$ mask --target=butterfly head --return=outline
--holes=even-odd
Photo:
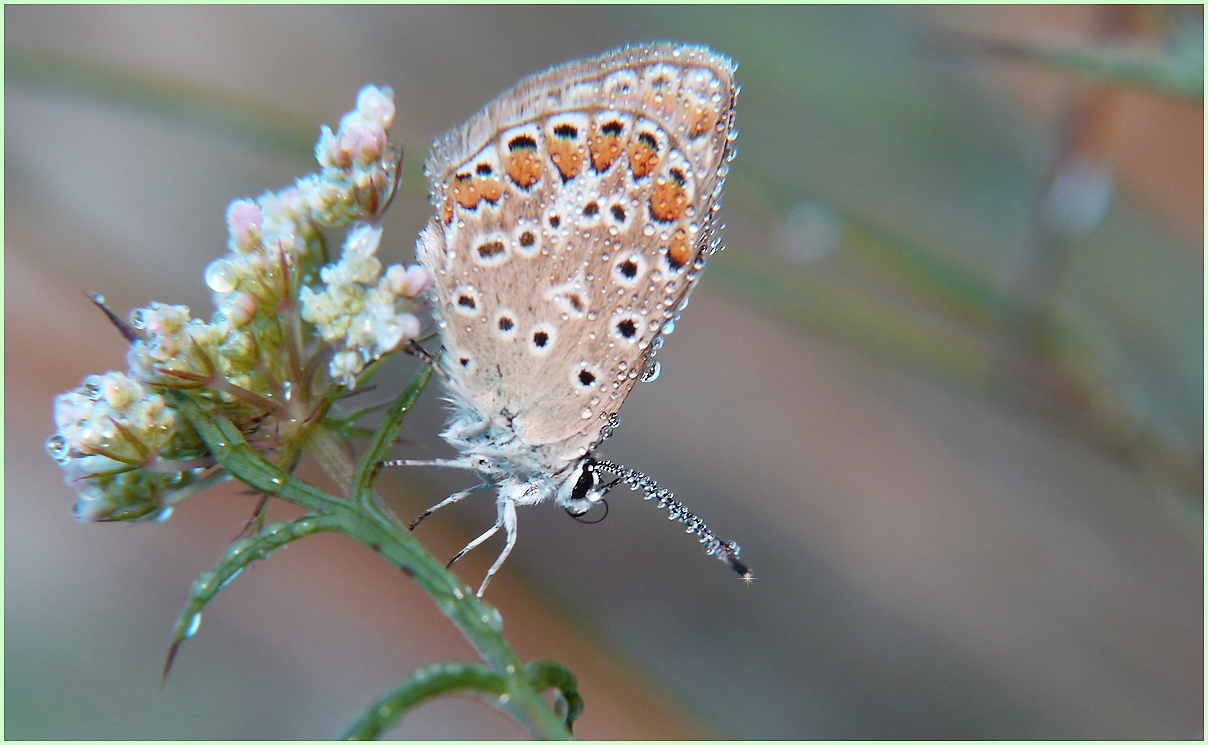
[[[579,461],[577,465],[569,471],[559,487],[556,502],[574,517],[583,515],[600,503],[607,489],[601,482],[601,476],[594,459],[589,456]]]

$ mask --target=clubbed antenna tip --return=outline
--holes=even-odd
[[[733,569],[748,583],[755,579],[750,569],[739,560],[741,549],[735,541],[723,542],[705,525],[704,521],[692,513],[680,502],[674,498],[674,494],[665,488],[660,488],[655,481],[641,472],[604,460],[597,460],[592,463],[593,468],[619,476],[619,481],[635,491],[641,491],[645,500],[657,500],[657,507],[667,512],[669,519],[677,521],[685,525],[689,534],[696,534],[707,555],[715,555]]]

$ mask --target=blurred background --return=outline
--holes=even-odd
[[[224,249],[227,202],[281,187],[315,168],[311,151],[320,123],[336,124],[365,82],[393,86],[399,113],[391,137],[407,146],[403,190],[385,224],[384,261],[406,263],[429,212],[421,166],[429,142],[526,74],[625,43],[665,38],[709,44],[740,62],[739,152],[724,194],[725,243],[662,354],[663,376],[635,389],[604,454],[658,478],[724,537],[737,539],[758,579],[748,588],[633,493],[613,493],[607,521],[582,526],[551,505],[523,510],[518,547],[489,592],[521,657],[555,657],[577,673],[588,708],[575,733],[591,739],[762,739],[1203,738],[1203,204],[1203,6],[816,7],[5,7],[5,738],[10,739],[331,738],[366,704],[420,664],[475,655],[420,591],[351,540],[328,534],[293,545],[243,575],[210,605],[199,633],[183,647],[163,694],[156,689],[172,625],[195,575],[213,565],[250,515],[255,499],[232,487],[190,498],[162,525],[79,525],[72,517],[73,494],[41,446],[52,432],[51,399],[93,372],[124,368],[124,342],[82,293],[98,290],[120,314],[155,299],[212,312],[201,272]],[[391,736],[445,739],[517,738],[521,730],[474,700],[451,698],[418,708]],[[388,472],[379,489],[405,518],[471,482],[463,473]],[[441,513],[417,532],[438,558],[447,558],[494,519],[486,496]],[[403,428],[410,457],[442,456],[440,395],[434,386]],[[474,586],[499,550],[494,541],[459,564],[459,575]],[[403,382],[413,361],[388,374]]]

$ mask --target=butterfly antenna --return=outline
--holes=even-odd
[[[620,481],[634,491],[641,491],[646,501],[657,500],[657,507],[668,512],[668,518],[685,524],[687,533],[696,535],[707,555],[715,555],[734,570],[745,580],[754,580],[753,574],[740,560],[741,547],[733,541],[723,542],[705,525],[704,521],[692,513],[680,502],[674,498],[674,494],[668,489],[660,488],[655,481],[641,472],[604,460],[598,460],[593,463],[593,468],[619,476]]]

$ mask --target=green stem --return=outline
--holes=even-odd
[[[410,408],[432,372],[426,365],[391,407],[372,444],[354,474],[352,498],[343,501],[301,481],[260,457],[245,441],[239,429],[219,412],[203,409],[196,400],[180,390],[171,392],[179,411],[187,418],[215,458],[231,475],[255,489],[329,517],[339,525],[337,529],[370,548],[416,581],[436,602],[439,610],[455,624],[495,674],[504,681],[505,693],[498,703],[533,736],[545,739],[570,739],[570,732],[526,676],[519,658],[502,635],[502,618],[496,609],[475,597],[472,591],[428,552],[407,530],[389,520],[372,502],[371,482],[380,461],[394,442],[402,415]]]
[[[406,711],[425,700],[447,693],[470,692],[497,708],[504,708],[499,699],[506,693],[506,684],[500,676],[482,666],[457,662],[434,664],[416,671],[412,676],[385,693],[363,711],[360,717],[343,733],[342,738],[349,740],[372,740],[384,731],[394,726]]]

